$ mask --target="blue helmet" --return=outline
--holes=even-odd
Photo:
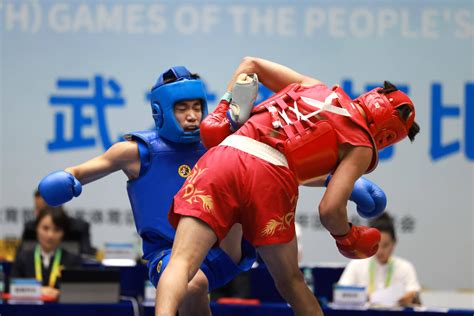
[[[186,100],[201,99],[202,119],[208,114],[206,95],[203,82],[200,79],[192,78],[191,73],[183,66],[174,66],[160,75],[156,83],[151,90],[151,104],[154,121],[160,136],[173,142],[182,143],[191,143],[200,141],[200,134],[199,129],[191,132],[185,132],[181,126],[177,121],[174,114],[174,106],[177,102]]]

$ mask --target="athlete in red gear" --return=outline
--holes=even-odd
[[[374,169],[378,160],[377,151],[408,136],[412,141],[420,129],[414,121],[415,110],[411,100],[389,83],[352,100],[338,87],[330,89],[318,80],[300,74],[286,67],[263,59],[245,58],[236,71],[228,87],[229,92],[241,73],[256,73],[265,86],[278,93],[255,108],[247,122],[231,136],[227,119],[228,102],[222,101],[214,113],[201,124],[201,131],[204,142],[211,149],[201,158],[174,200],[174,206],[170,213],[170,221],[178,227],[170,262],[158,285],[156,315],[174,315],[184,295],[187,282],[196,272],[208,249],[225,236],[234,223],[241,223],[245,238],[254,244],[268,267],[280,292],[292,307],[296,315],[323,315],[314,296],[305,285],[297,264],[297,249],[294,237],[294,215],[298,193],[298,183],[323,186],[328,172],[333,175],[319,206],[320,221],[335,239],[340,252],[349,258],[364,258],[375,254],[380,238],[379,232],[365,227],[352,225],[348,222],[346,206],[355,182],[361,175]]]

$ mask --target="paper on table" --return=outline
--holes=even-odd
[[[398,305],[398,300],[403,296],[404,292],[403,286],[399,284],[395,284],[386,288],[378,290],[372,293],[370,297],[370,301],[371,305],[385,306],[389,307],[393,307]]]

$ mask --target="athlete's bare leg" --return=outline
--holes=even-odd
[[[279,292],[282,296],[291,306],[296,316],[322,316],[323,314],[318,302],[313,294],[305,283],[303,275],[299,269],[297,259],[298,255],[296,239],[294,238],[290,243],[258,247],[257,250],[265,262]]]
[[[241,224],[236,223],[232,226],[227,235],[220,243],[219,246],[233,261],[236,265],[240,262],[242,258],[242,248],[241,246],[243,233]]]
[[[180,220],[177,229],[170,260],[158,284],[155,311],[155,316],[175,316],[181,303],[182,303],[187,291],[188,283],[198,271],[199,267],[209,250],[218,239],[212,229],[205,223],[198,219],[191,217],[183,216]]]
[[[183,302],[179,308],[179,315],[182,316],[202,316],[210,316],[211,314],[209,298],[209,286],[208,281],[204,273],[200,269],[194,277],[188,284],[187,292],[184,298]]]

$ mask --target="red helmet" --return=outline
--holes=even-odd
[[[412,101],[406,94],[399,90],[386,93],[378,93],[383,88],[376,88],[359,96],[355,101],[363,108],[367,118],[367,125],[375,141],[376,146],[379,150],[395,143],[401,140],[407,136],[409,130],[414,123],[415,113],[415,109]],[[407,105],[411,111],[407,119],[403,120],[396,109],[403,105]]]

